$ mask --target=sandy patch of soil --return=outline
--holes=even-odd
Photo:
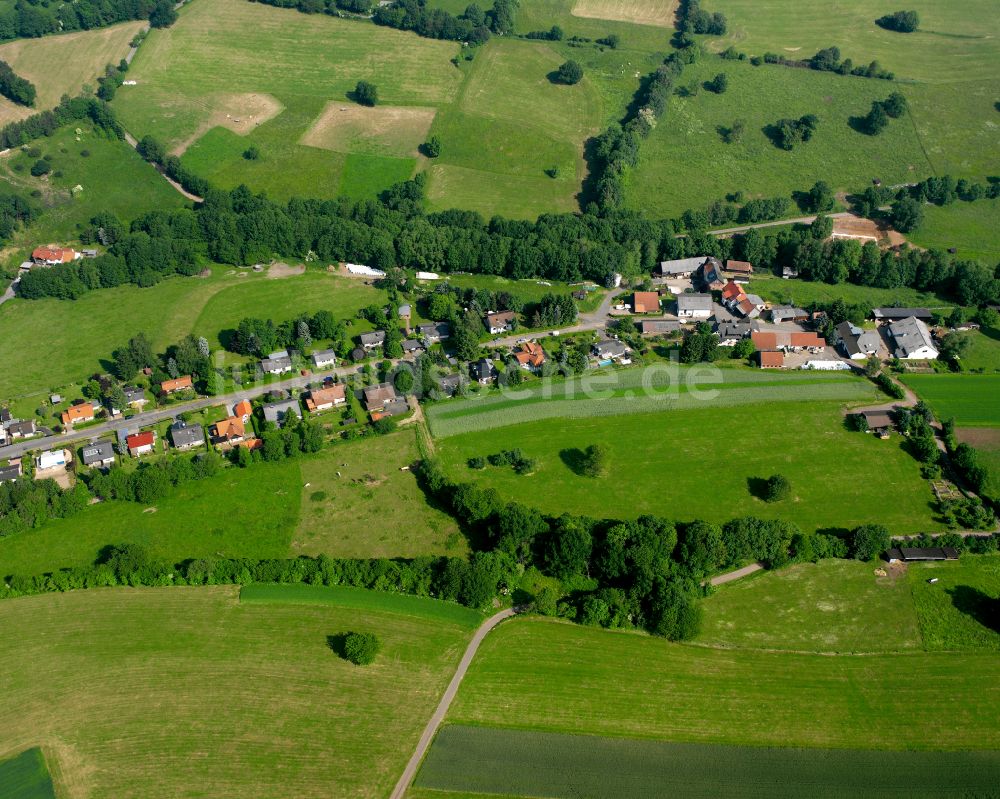
[[[267,278],[272,279],[279,279],[301,275],[305,273],[306,269],[305,265],[303,264],[293,266],[282,262],[276,262],[271,264],[267,271]]]
[[[360,152],[402,157],[415,156],[420,144],[425,141],[436,113],[435,108],[382,106],[368,107],[342,101],[330,102],[314,123],[301,137],[299,144],[345,153]]]

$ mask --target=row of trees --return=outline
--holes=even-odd
[[[0,94],[15,103],[29,107],[34,106],[36,95],[36,89],[33,83],[15,73],[12,67],[5,61],[0,60]]]
[[[18,195],[0,195],[0,243],[6,243],[16,231],[29,224],[36,216],[36,209],[23,198]]]
[[[484,11],[476,4],[469,5],[461,15],[456,16],[439,8],[427,9],[425,0],[396,0],[394,4],[376,7],[372,20],[377,24],[404,30],[411,30],[421,36],[429,38],[455,40],[478,44],[488,41],[491,34],[507,35],[513,32],[519,0],[495,0],[492,10]]]
[[[60,127],[73,121],[88,119],[100,130],[119,139],[124,138],[124,132],[108,105],[99,99],[91,97],[78,97],[72,99],[64,98],[56,108],[38,113],[19,121],[12,122],[0,128],[0,148],[5,149],[21,146],[42,136],[50,136]]]
[[[893,80],[895,76],[892,72],[883,69],[876,60],[867,65],[854,66],[851,58],[841,60],[841,53],[839,47],[833,46],[819,51],[808,61],[808,65],[814,70],[835,72],[839,74],[881,79],[888,80]]]
[[[0,40],[20,38],[35,38],[50,34],[98,28],[130,20],[149,19],[153,27],[166,27],[176,19],[171,0],[75,0],[71,3],[50,3],[45,0],[20,0],[9,9],[0,14]]]

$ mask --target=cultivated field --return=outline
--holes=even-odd
[[[534,618],[516,620],[502,625],[485,640],[464,681],[448,718],[453,723],[584,734],[754,746],[940,750],[1000,750],[1000,663],[993,652],[888,654],[859,657],[714,649],[674,644],[636,633],[613,632]]]
[[[719,523],[744,515],[785,519],[809,531],[825,528],[848,528],[878,520],[896,533],[940,530],[932,509],[933,497],[927,483],[920,478],[918,464],[903,449],[899,437],[886,441],[845,430],[839,402],[782,402],[766,400],[766,388],[756,404],[728,407],[715,405],[704,409],[575,419],[555,418],[439,439],[438,453],[453,479],[488,483],[510,501],[532,496],[532,503],[548,513],[578,513],[598,517],[632,517],[648,513],[679,520],[703,519]],[[533,473],[522,477],[509,469],[489,468],[481,472],[466,467],[467,460],[515,447],[537,462]],[[572,469],[580,451],[599,441],[610,451],[608,477],[584,478]],[[754,496],[756,480],[782,472],[791,481],[793,497],[780,503],[767,503]],[[893,502],[886,503],[883,485],[893,485]],[[878,482],[846,476],[880,474]]]
[[[7,799],[56,799],[51,780],[42,751],[35,746],[0,762],[0,793]]]
[[[877,577],[870,563],[831,559],[815,563],[799,564],[772,572],[764,572],[724,585],[703,603],[704,623],[696,642],[712,646],[761,649],[853,653],[914,650],[922,647],[909,580],[904,576]]]
[[[953,418],[959,427],[987,427],[1000,426],[1000,375],[975,375],[949,374],[945,375],[903,375],[903,381],[931,406],[938,418],[943,419]]]
[[[572,12],[574,16],[658,26],[669,28],[673,27],[677,3],[672,0],[576,0]]]
[[[400,472],[400,466],[412,463],[416,454],[412,427],[387,437],[335,445],[296,460],[257,464],[248,469],[231,468],[208,480],[187,482],[151,505],[116,501],[97,504],[68,519],[53,520],[39,528],[0,539],[0,577],[12,574],[29,575],[44,573],[58,568],[91,565],[106,545],[127,542],[144,544],[153,556],[174,562],[197,557],[285,558],[304,554],[343,557],[412,557],[421,555],[464,554],[467,546],[454,521],[440,510],[428,506],[412,472]]]
[[[417,777],[417,786],[509,796],[543,796],[555,799],[608,796],[626,799],[652,799],[665,796],[705,797],[801,797],[805,791],[811,797],[838,797],[847,795],[937,797],[955,792],[989,792],[1000,777],[1000,752],[887,752],[741,747],[567,735],[532,731],[449,725],[439,733]]]
[[[301,462],[302,493],[298,526],[291,544],[292,552],[315,555],[324,554],[334,557],[413,557],[431,554],[462,555],[466,550],[466,542],[453,518],[428,504],[411,471],[402,471],[419,459],[412,427],[388,436],[347,443],[336,447],[328,457],[310,458]]]
[[[0,753],[40,743],[45,749],[60,797],[183,796],[196,792],[217,798],[254,796],[365,797],[388,794],[447,683],[480,615],[454,606],[442,613],[433,601],[377,594],[366,604],[363,593],[315,588],[319,605],[303,605],[302,586],[289,587],[293,604],[284,604],[278,590],[264,601],[239,603],[237,587],[94,590],[9,600],[0,604],[0,666],[5,676],[0,708],[6,721],[0,735]],[[354,630],[375,632],[383,646],[373,666],[357,667],[333,653],[327,639]]]
[[[128,53],[130,40],[147,25],[143,21],[134,21],[105,28],[34,39],[26,38],[0,45],[0,60],[6,61],[18,75],[32,82],[37,90],[35,106],[31,108],[16,104],[4,98],[0,98],[0,125],[55,107],[63,95],[76,96],[86,84],[96,88],[96,79],[108,64],[116,65]]]

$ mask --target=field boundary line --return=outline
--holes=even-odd
[[[403,799],[411,784],[436,734],[479,647],[486,635],[502,622],[515,615],[516,610],[509,608],[497,613],[489,618],[477,629],[469,643],[461,660],[434,713],[428,722],[403,772],[390,795],[390,799]]]

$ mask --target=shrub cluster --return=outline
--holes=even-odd
[[[36,95],[36,89],[33,83],[15,73],[11,66],[5,61],[0,60],[0,94],[15,103],[29,107],[34,106]]]
[[[919,16],[917,11],[913,10],[906,11],[902,10],[881,17],[876,20],[876,24],[885,29],[898,32],[907,33],[915,31],[919,26]]]

